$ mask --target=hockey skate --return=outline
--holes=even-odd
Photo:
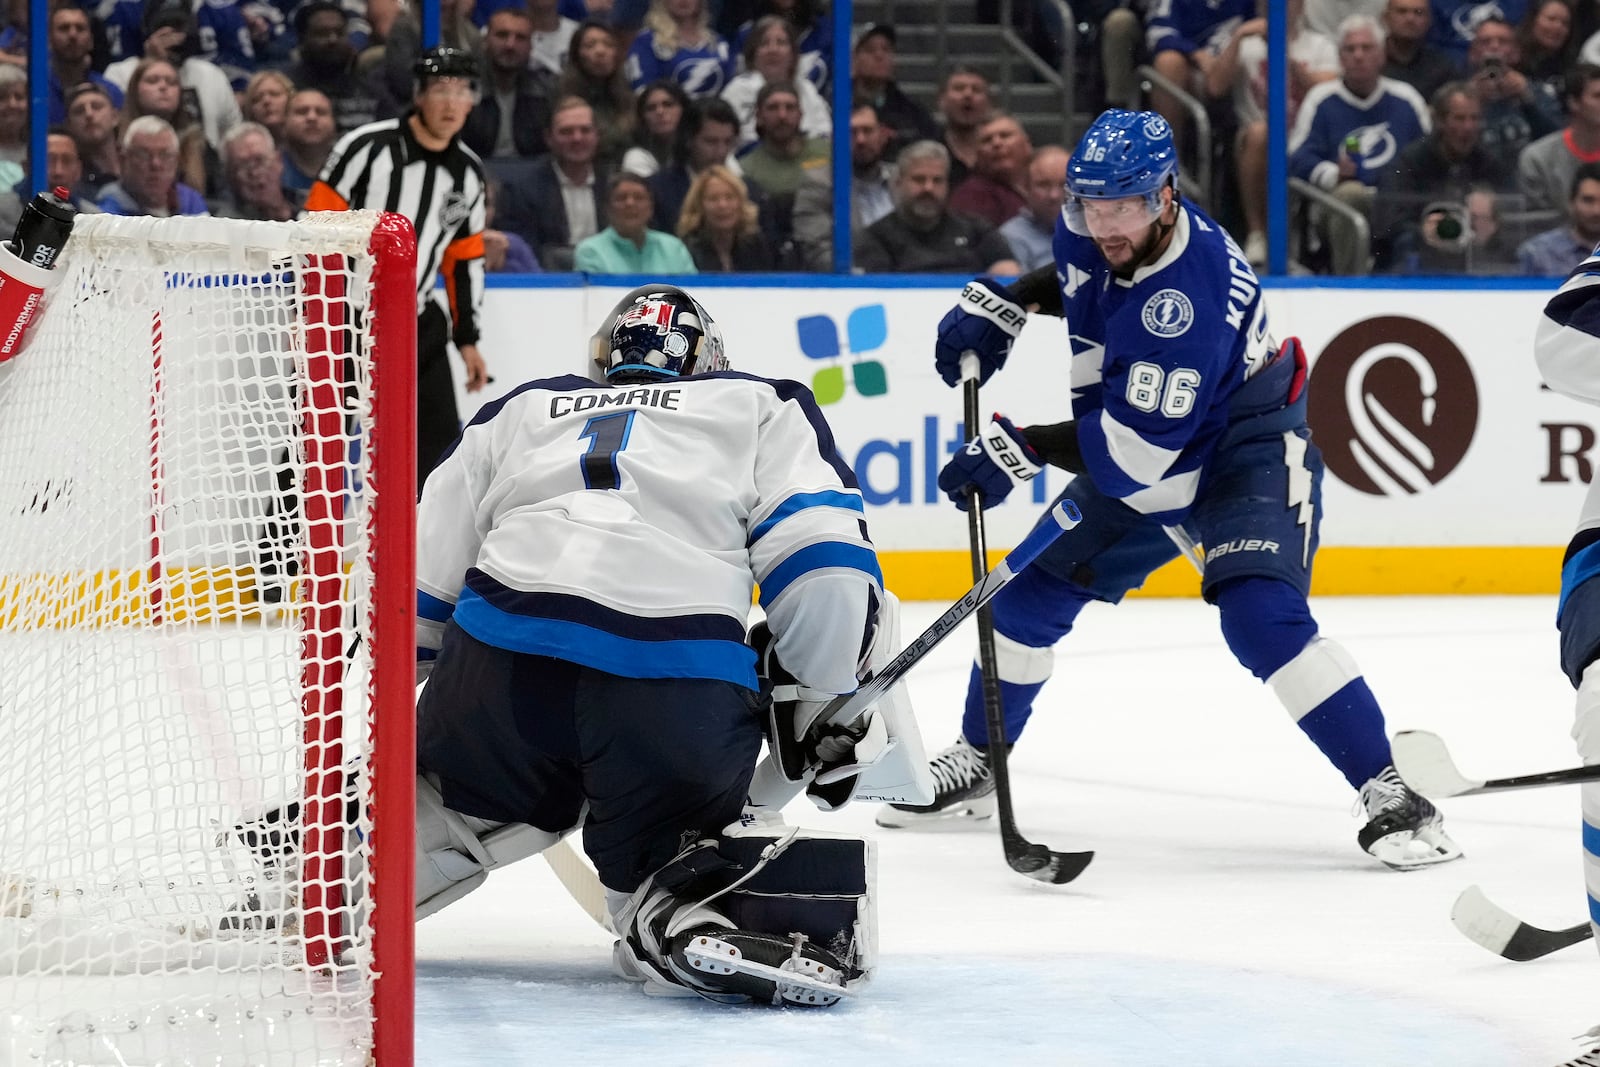
[[[1463,855],[1461,850],[1443,829],[1442,817],[1433,804],[1407,787],[1391,764],[1361,787],[1359,797],[1369,821],[1358,833],[1358,842],[1365,851],[1393,869],[1408,870],[1450,861]]]
[[[935,797],[928,805],[889,804],[881,809],[876,818],[877,825],[887,828],[902,828],[965,820],[980,820],[990,818],[996,810],[993,779],[990,773],[987,751],[969,744],[963,736],[958,736],[957,741],[934,756],[929,765],[935,784]]]

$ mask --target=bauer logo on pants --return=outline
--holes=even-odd
[[[1475,380],[1462,350],[1442,331],[1419,320],[1398,315],[1365,319],[1344,329],[1328,343],[1312,369],[1308,406],[1309,422],[1328,469],[1345,483],[1362,492],[1382,497],[1417,494],[1442,481],[1461,463],[1475,434],[1480,401]]]

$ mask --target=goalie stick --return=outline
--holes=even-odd
[[[1011,869],[1043,883],[1062,884],[1077,878],[1093,859],[1094,852],[1059,852],[1025,838],[1016,825],[1009,780],[1007,744],[999,682],[992,615],[985,596],[976,610],[979,639],[979,663],[988,737],[987,754],[996,796],[1004,855]],[[1008,557],[992,572],[988,572],[985,528],[980,494],[973,492],[968,509],[968,527],[972,566],[977,588],[982,588],[997,573],[1006,571],[1006,582],[1014,575],[1007,570]],[[977,355],[968,351],[961,359],[965,436],[970,442],[980,434],[979,382],[980,370]],[[1062,529],[1050,531],[1048,524],[1040,523],[1024,542],[1032,541],[1042,531],[1048,533],[1050,542],[1068,527],[1059,515],[1053,516]],[[1072,527],[1081,521],[1081,514],[1071,505]],[[1058,510],[1071,502],[1063,501]]]
[[[1581,766],[1569,769],[1495,779],[1471,779],[1459,771],[1442,738],[1429,731],[1408,730],[1397,732],[1392,741],[1392,753],[1396,770],[1410,787],[1427,797],[1438,798],[1471,795],[1502,791],[1600,781],[1600,765]]]
[[[1549,930],[1536,927],[1520,920],[1489,900],[1479,887],[1471,886],[1462,892],[1452,908],[1451,919],[1456,928],[1469,940],[1507,959],[1519,962],[1530,961],[1593,938],[1592,924],[1585,922],[1565,929]]]

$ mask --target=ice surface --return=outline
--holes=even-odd
[[[1502,960],[1460,937],[1448,920],[1454,896],[1474,882],[1519,917],[1546,927],[1573,925],[1584,917],[1577,790],[1570,788],[1457,799],[1443,807],[1466,859],[1405,875],[1380,867],[1355,846],[1354,793],[1223,645],[1213,611],[1198,601],[1139,600],[1090,608],[1058,650],[1056,672],[1012,761],[1016,806],[1024,833],[1057,849],[1096,849],[1096,862],[1072,885],[1048,888],[1008,871],[992,828],[936,833],[876,830],[865,805],[825,816],[800,799],[786,812],[792,821],[871,834],[879,841],[881,969],[859,998],[828,1011],[743,1009],[648,997],[608,973],[609,937],[582,914],[539,860],[497,873],[472,897],[419,925],[418,1064],[872,1064],[1012,1064],[1379,1067],[1549,1067],[1588,1047],[1570,1039],[1600,1020],[1600,964],[1587,944],[1523,965]],[[1571,691],[1558,669],[1553,597],[1519,598],[1323,598],[1312,605],[1325,632],[1356,655],[1386,711],[1390,730],[1415,726],[1441,732],[1467,774],[1497,776],[1572,766]],[[956,633],[912,674],[912,692],[930,751],[954,738],[974,639],[969,629]],[[934,618],[943,605],[906,604],[907,638]]]

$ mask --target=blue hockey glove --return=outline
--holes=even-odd
[[[1014,342],[1026,319],[1027,311],[997,282],[988,278],[977,278],[966,284],[957,304],[940,322],[935,347],[935,367],[947,385],[954,387],[961,381],[960,362],[963,352],[975,352],[981,362],[980,383],[984,382],[1005,363]]]
[[[970,507],[970,495],[974,492],[981,494],[983,507],[987,508],[1004,500],[1014,486],[1032,479],[1041,470],[1041,459],[1010,420],[996,413],[990,426],[956,453],[939,474],[938,485],[964,511]]]

